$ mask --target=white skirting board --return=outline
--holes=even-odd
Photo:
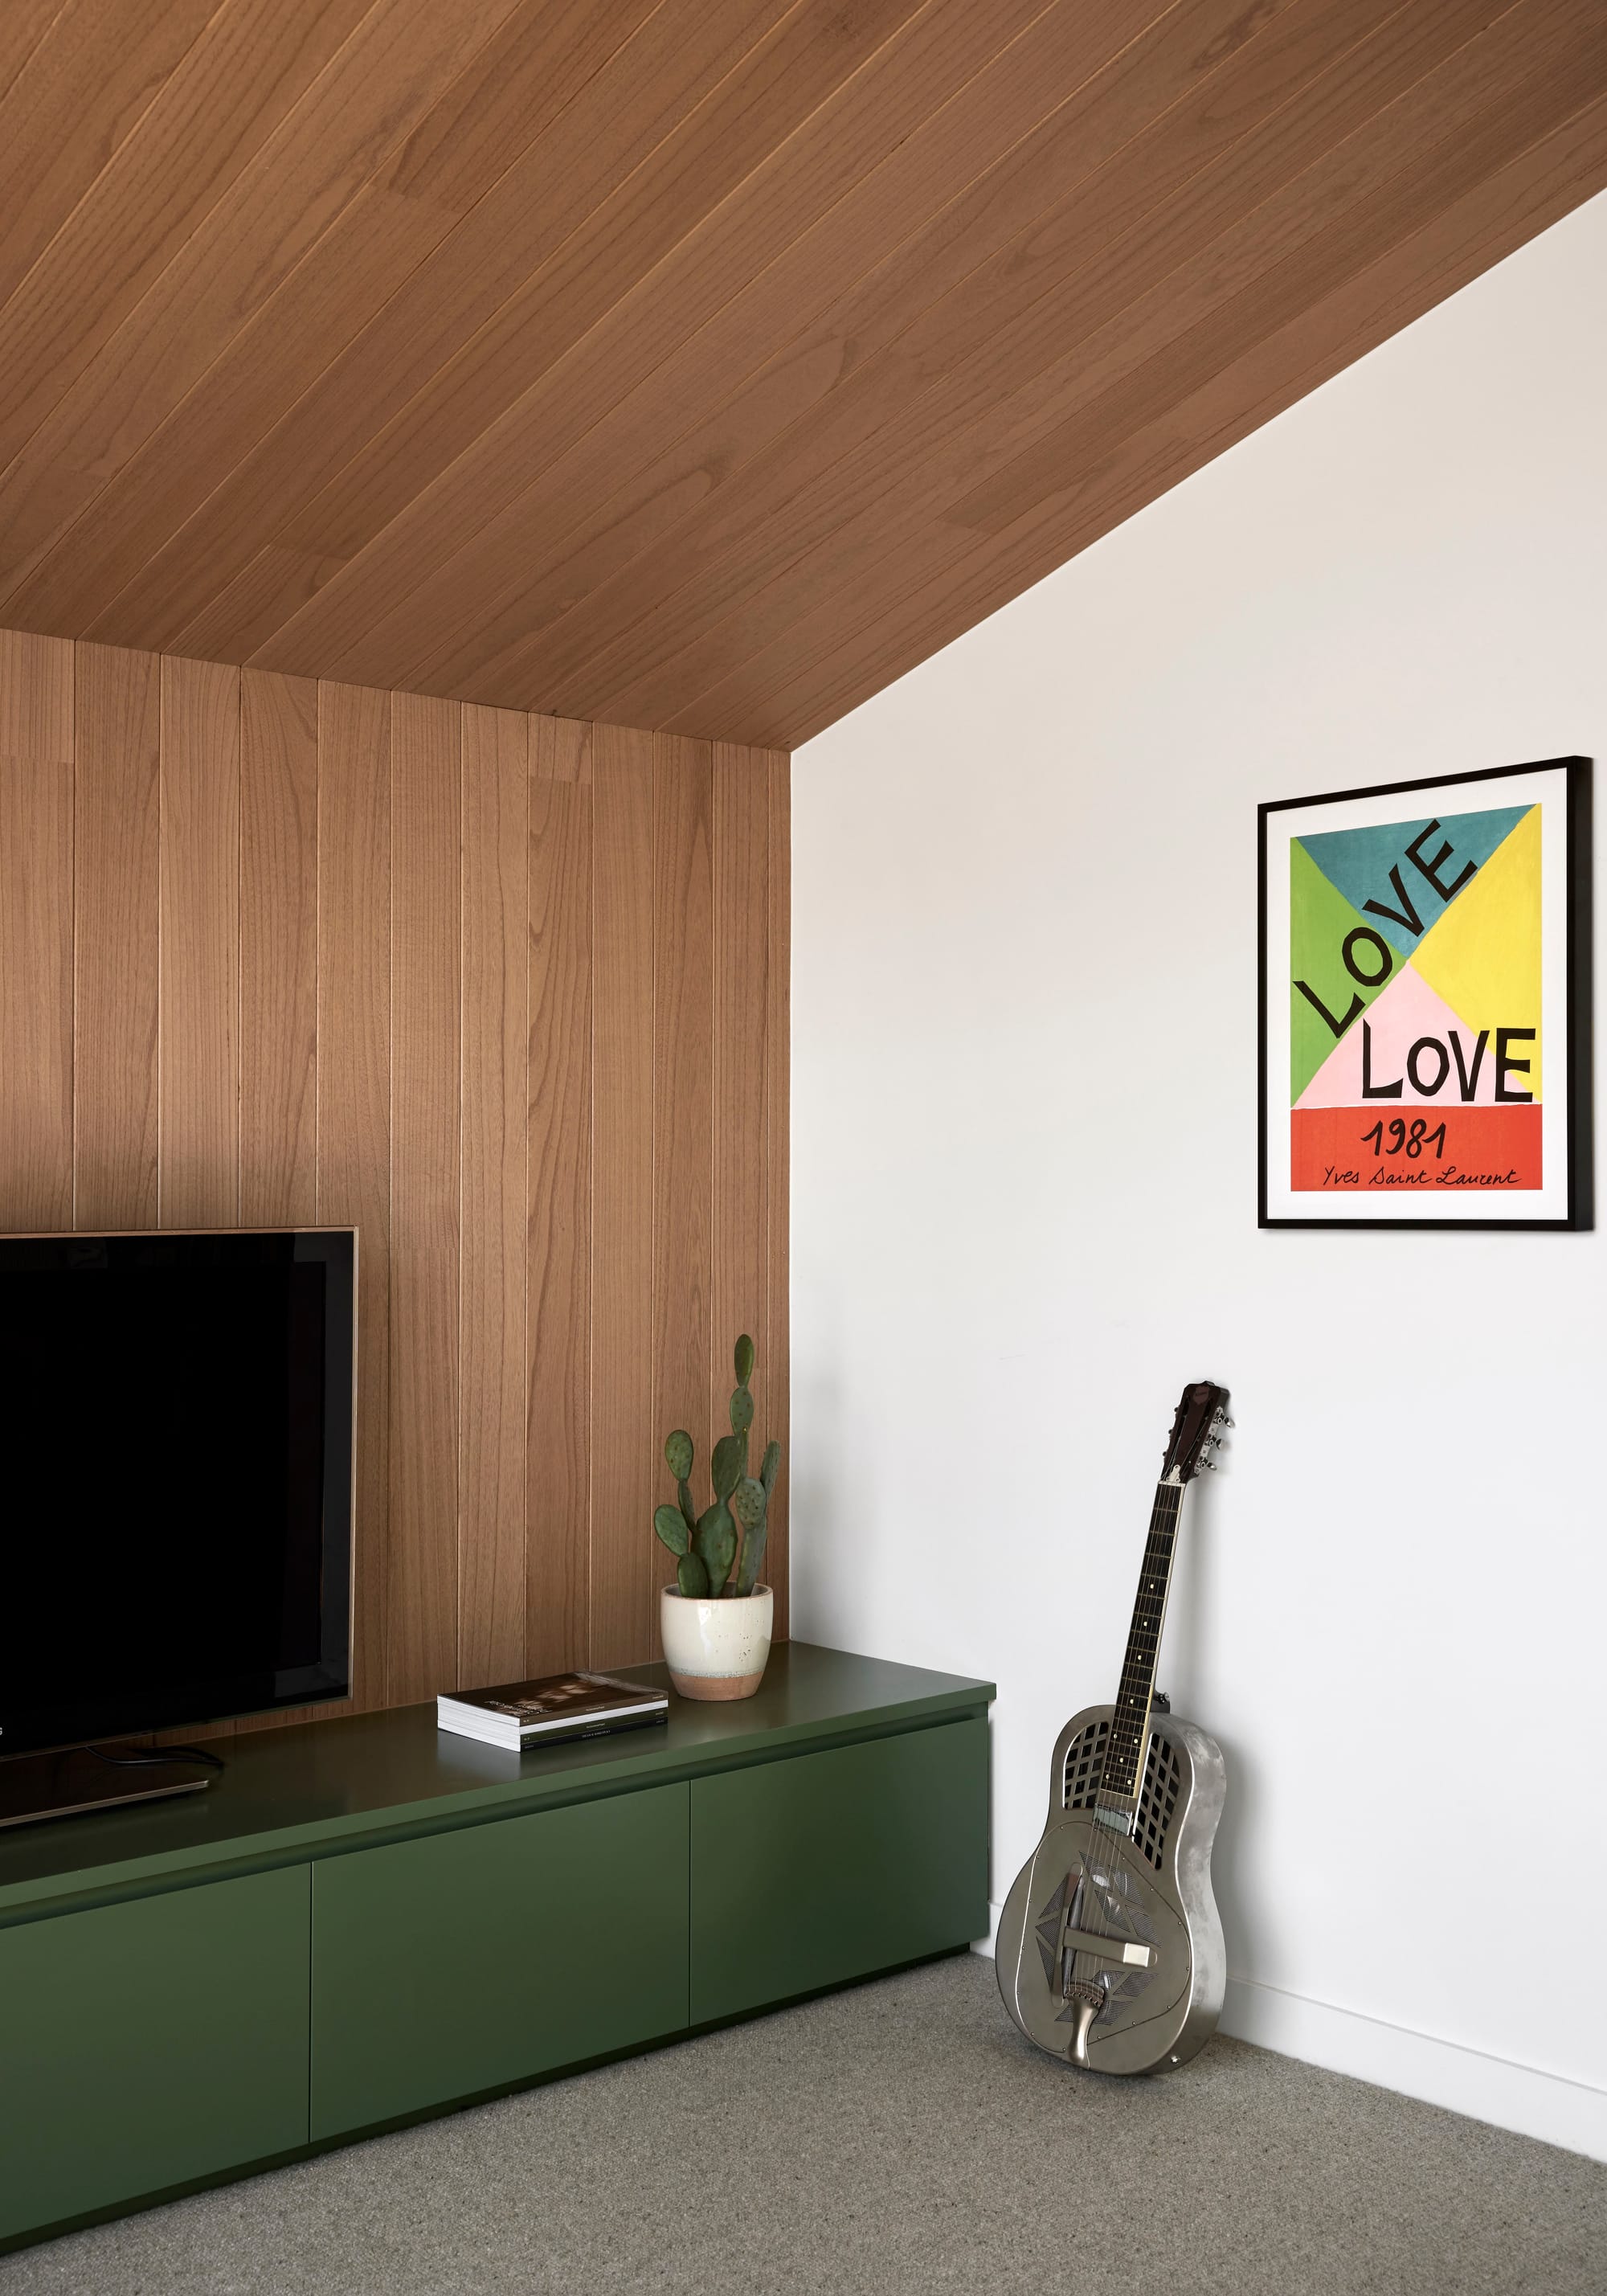
[[[1220,2030],[1231,2036],[1595,2159],[1607,2161],[1607,2091],[1248,1980],[1229,1978]],[[990,1906],[990,1932],[972,1950],[991,1957],[1002,1907]]]

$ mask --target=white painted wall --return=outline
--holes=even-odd
[[[1603,1817],[1604,1237],[1257,1231],[1255,807],[1261,799],[1582,751],[1607,763],[1607,200],[1602,197],[1264,430],[799,752],[794,775],[792,1619],[799,1636],[996,1680],[993,1898],[1000,1899],[1042,1827],[1052,1738],[1070,1710],[1113,1693],[1162,1437],[1183,1382],[1206,1374],[1232,1385],[1238,1427],[1231,1471],[1190,1502],[1160,1680],[1226,1749],[1231,1788],[1216,1867],[1233,1972],[1226,2030],[1607,2158],[1607,1851]]]

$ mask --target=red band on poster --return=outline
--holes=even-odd
[[[1507,1195],[1541,1188],[1543,1112],[1541,1105],[1437,1107],[1419,1102],[1381,1116],[1378,1107],[1324,1107],[1291,1111],[1291,1189],[1333,1196]]]

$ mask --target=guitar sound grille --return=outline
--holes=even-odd
[[[1152,1734],[1132,1839],[1147,1862],[1158,1870],[1162,1866],[1165,1845],[1181,1788],[1181,1765],[1172,1746],[1157,1733]],[[1093,1808],[1101,1783],[1110,1732],[1110,1720],[1103,1718],[1081,1730],[1068,1749],[1064,1765],[1063,1807],[1069,1810]]]
[[[1135,1821],[1134,1841],[1148,1862],[1158,1870],[1161,1864],[1165,1842],[1175,1811],[1181,1784],[1181,1767],[1175,1751],[1158,1733],[1151,1737],[1144,1782]]]
[[[1065,1759],[1063,1807],[1070,1810],[1093,1807],[1101,1781],[1111,1725],[1108,1718],[1086,1726],[1070,1743]]]

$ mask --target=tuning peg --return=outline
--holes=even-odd
[[[1235,1422],[1222,1410],[1218,1409],[1213,1415],[1212,1425],[1230,1429],[1235,1425]]]
[[[1218,1472],[1218,1463],[1208,1457],[1201,1456],[1198,1464],[1200,1470],[1209,1472]]]

